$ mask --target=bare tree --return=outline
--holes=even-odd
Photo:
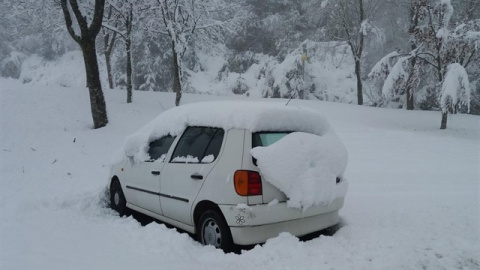
[[[126,58],[126,72],[127,94],[127,103],[131,103],[132,101],[133,86],[132,81],[132,76],[133,71],[132,64],[132,30],[134,25],[137,21],[139,16],[139,10],[140,4],[136,4],[135,1],[130,0],[122,1],[116,1],[110,0],[108,2],[109,12],[113,10],[115,14],[115,16],[110,17],[111,19],[103,24],[104,28],[109,30],[115,34],[118,34],[121,39],[125,42]]]
[[[365,40],[369,33],[378,33],[377,29],[373,24],[372,19],[381,2],[377,0],[335,0],[330,5],[331,13],[330,24],[327,30],[330,37],[336,40],[346,42],[350,47],[355,63],[355,71],[357,82],[357,99],[359,105],[363,105],[362,63],[362,58],[365,47]]]
[[[117,31],[112,31],[105,27],[102,28],[104,39],[103,43],[104,47],[104,52],[106,64],[108,81],[110,90],[114,88],[112,72],[112,65],[111,60],[113,49],[115,45],[117,38]],[[117,28],[118,24],[113,13],[113,8],[109,5],[106,7],[108,11],[104,17],[104,21],[109,24],[112,23],[115,28]]]
[[[90,26],[88,25],[87,16],[83,14],[78,4],[77,0],[61,0],[61,5],[63,12],[67,29],[72,38],[78,43],[81,48],[83,54],[86,71],[87,86],[89,90],[92,116],[94,124],[94,129],[104,127],[108,122],[107,111],[99,75],[99,71],[96,52],[96,46],[95,41],[102,25],[102,19],[104,11],[105,0],[95,0],[94,14]],[[75,29],[72,22],[72,21],[72,17],[76,22]],[[76,29],[78,26],[80,33]]]
[[[412,51],[415,51],[418,47],[417,41],[414,34],[418,31],[419,23],[421,19],[422,13],[422,7],[426,4],[426,0],[411,0],[410,7],[410,21],[409,30],[410,38],[410,47]],[[410,61],[410,66],[408,75],[405,87],[406,91],[406,106],[407,110],[414,110],[414,92],[418,85],[419,81],[419,73],[417,67],[417,58],[413,57]]]
[[[176,0],[172,1],[166,0],[156,0],[160,6],[164,24],[165,27],[171,40],[172,47],[174,75],[173,82],[173,90],[176,94],[175,105],[178,106],[182,95],[182,74],[183,72],[182,59],[188,47],[188,43],[197,28],[198,21],[202,15],[197,13],[194,7],[195,1],[190,2],[188,1]]]
[[[207,39],[223,35],[219,32],[232,30],[236,23],[240,19],[238,5],[233,3],[227,3],[227,1],[219,0],[200,1],[192,0],[156,0],[156,8],[157,6],[162,20],[161,27],[155,19],[147,27],[152,32],[168,35],[171,44],[173,63],[173,90],[176,94],[175,103],[177,107],[180,103],[183,86],[183,66],[182,59],[187,51],[192,45],[192,41],[200,31],[203,39]]]

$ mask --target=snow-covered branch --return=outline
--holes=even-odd
[[[463,67],[463,66],[458,63],[453,63],[448,66],[446,75],[444,80],[442,84],[442,94],[440,100],[440,104],[443,112],[446,113],[452,110],[456,110],[457,106],[467,106],[468,110],[470,110],[470,84],[467,73]]]
[[[398,83],[404,83],[408,75],[408,71],[405,68],[408,63],[409,59],[413,56],[407,56],[399,59],[395,65],[392,68],[386,79],[384,84],[382,88],[382,94],[387,97],[393,96],[395,91],[399,87],[396,87]]]
[[[103,23],[102,26],[103,27],[116,33],[120,35],[125,39],[126,37],[126,31],[123,31],[114,26],[109,25],[105,23]]]

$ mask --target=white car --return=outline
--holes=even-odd
[[[226,101],[197,103],[177,107],[166,111],[137,132],[128,136],[111,169],[110,192],[111,206],[122,215],[130,208],[196,235],[201,243],[228,250],[235,244],[242,245],[262,243],[284,231],[299,236],[318,231],[336,225],[339,220],[338,211],[344,204],[347,182],[343,177],[347,159],[345,148],[323,117],[313,110],[269,102],[239,102]]]

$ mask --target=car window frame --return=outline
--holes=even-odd
[[[210,164],[215,162],[221,154],[226,136],[226,132],[225,129],[219,127],[207,126],[187,126],[180,136],[178,136],[178,137],[170,157],[169,158],[169,162],[167,163],[180,164]],[[197,157],[199,161],[197,162],[175,161],[173,160],[177,157],[176,156],[175,154],[179,146],[180,142],[185,134],[190,128],[203,128],[216,129],[216,131],[215,132],[206,146],[204,150],[201,158]],[[221,144],[217,154],[211,162],[202,162],[202,161],[205,157],[205,155],[212,142],[215,137],[215,134],[220,131],[218,130],[223,130],[223,134]]]

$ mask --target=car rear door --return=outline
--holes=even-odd
[[[189,225],[194,225],[190,214],[193,203],[206,178],[214,167],[218,158],[224,138],[224,130],[219,128],[203,127],[188,127],[181,136],[169,161],[162,170],[160,186],[160,199],[164,216]]]

